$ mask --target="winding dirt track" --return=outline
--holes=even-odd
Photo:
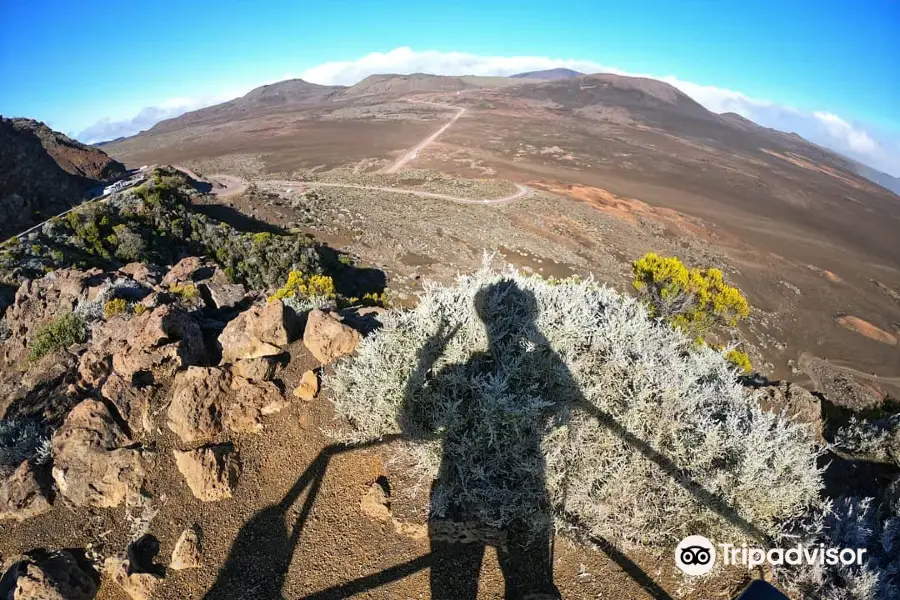
[[[382,192],[402,194],[435,199],[445,200],[458,203],[469,204],[489,205],[510,203],[523,197],[530,193],[531,189],[526,186],[516,183],[517,192],[504,197],[493,199],[478,199],[458,197],[446,194],[401,188],[373,186],[369,186],[358,184],[309,181],[265,180],[258,183],[284,187],[331,187],[378,191]],[[214,175],[213,178],[219,177]]]

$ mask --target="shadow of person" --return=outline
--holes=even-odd
[[[430,492],[431,598],[462,600],[476,597],[482,561],[487,546],[495,546],[505,583],[505,598],[559,598],[559,593],[553,581],[550,506],[541,441],[549,426],[566,418],[567,410],[582,397],[566,366],[539,332],[535,323],[538,313],[534,295],[508,279],[482,289],[475,297],[475,307],[487,333],[487,350],[473,353],[465,363],[447,365],[431,372],[456,331],[439,330],[421,349],[417,366],[406,387],[400,421],[407,438],[440,440],[442,456],[438,474]]]

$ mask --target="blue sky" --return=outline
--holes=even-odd
[[[290,76],[305,76],[323,83],[351,83],[375,69],[402,71],[414,68],[447,74],[460,68],[483,74],[544,65],[541,60],[658,77],[673,83],[712,109],[733,109],[770,126],[790,127],[831,146],[900,176],[900,1],[854,2],[759,0],[752,2],[630,2],[426,1],[282,2],[203,0],[146,3],[45,0],[37,3],[3,0],[0,27],[0,112],[5,116],[30,116],[83,139],[145,125],[160,117],[237,96],[255,86]]]

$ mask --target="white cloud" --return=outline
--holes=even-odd
[[[77,134],[77,138],[86,143],[95,143],[132,135],[151,127],[160,121],[178,116],[186,112],[223,101],[228,98],[222,98],[202,100],[187,98],[173,98],[161,102],[158,106],[145,107],[135,117],[126,120],[114,121],[108,118],[104,118]]]
[[[690,96],[713,112],[735,112],[764,126],[788,132],[795,132],[813,142],[832,149],[892,175],[900,176],[900,140],[848,121],[825,110],[811,112],[803,111],[772,101],[750,97],[738,91],[681,80],[673,75],[630,73],[617,68],[590,61],[559,59],[536,56],[485,56],[461,52],[417,51],[406,46],[386,52],[374,52],[353,61],[327,62],[310,68],[300,73],[300,78],[315,83],[333,85],[351,85],[369,75],[384,73],[410,74],[418,72],[442,75],[511,75],[519,72],[557,68],[568,68],[587,73],[601,72],[654,78],[669,83]],[[143,110],[133,120],[116,122],[102,121],[77,136],[86,141],[95,141],[136,133],[159,120],[240,95],[255,86],[242,86],[240,91],[218,94],[215,100],[192,100],[188,98],[177,98]]]

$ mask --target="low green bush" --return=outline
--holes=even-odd
[[[29,360],[35,361],[60,348],[66,348],[73,344],[83,342],[85,334],[85,324],[83,318],[73,313],[68,313],[56,318],[37,330],[28,344],[29,354]]]

